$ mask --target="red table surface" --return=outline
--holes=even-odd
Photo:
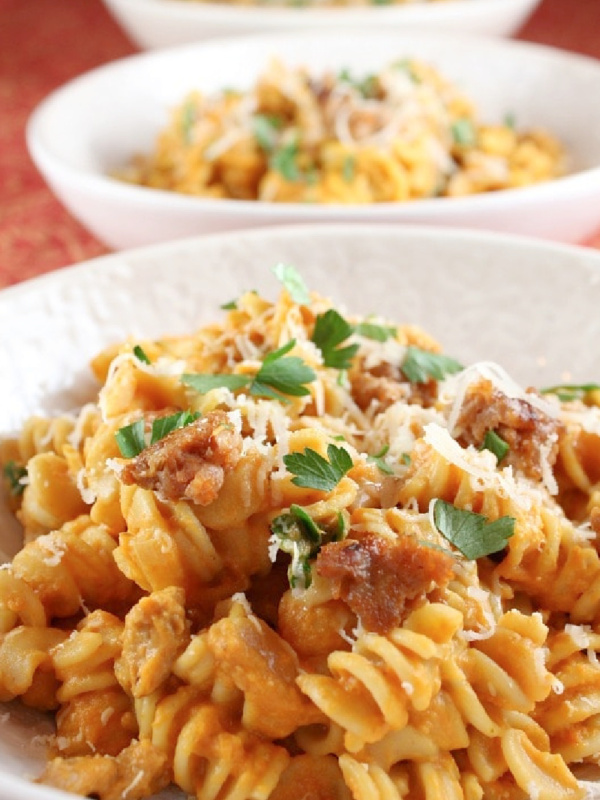
[[[24,132],[27,119],[34,107],[50,92],[68,80],[106,62],[134,53],[137,49],[115,22],[100,0],[0,0],[0,288],[108,252],[107,248],[83,228],[54,197],[30,159],[26,148]],[[544,0],[534,14],[518,34],[517,38],[546,44],[600,58],[600,0]],[[600,247],[600,233],[588,244]]]

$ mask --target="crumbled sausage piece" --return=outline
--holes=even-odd
[[[488,431],[493,431],[508,444],[509,450],[502,462],[503,466],[508,465],[513,466],[527,476],[535,480],[542,479],[542,446],[550,444],[548,451],[543,454],[551,467],[555,463],[558,452],[558,434],[560,430],[560,423],[547,415],[523,399],[509,397],[494,387],[491,381],[484,379],[470,386],[465,396],[457,426],[460,432],[458,440],[463,446],[472,445],[480,448]]]
[[[382,363],[369,369],[364,369],[364,363],[360,363],[357,368],[352,370],[349,374],[353,399],[362,410],[366,410],[372,403],[376,403],[379,410],[383,411],[395,402],[402,401],[406,403],[427,407],[431,406],[435,399],[437,390],[437,383],[433,380],[420,384],[415,384],[408,382],[400,367],[387,362]]]
[[[168,587],[140,600],[126,616],[121,657],[115,661],[115,675],[125,690],[137,698],[147,696],[156,690],[170,674],[172,665],[187,643],[186,635],[188,628],[185,613],[185,595],[183,589],[176,587]]]
[[[180,429],[176,429],[146,449],[124,466],[120,474],[122,482],[129,485],[136,484],[143,488],[156,491],[167,500],[175,501],[185,498],[203,506],[215,500],[222,486],[225,472],[234,468],[238,462],[242,452],[242,439],[225,412],[217,410]]]
[[[170,781],[166,755],[160,752],[148,741],[134,741],[116,757],[98,755],[88,756],[79,756],[67,759],[59,757],[50,761],[38,782],[52,786],[80,796],[93,796],[103,800],[136,800],[153,795],[167,786]]]
[[[334,597],[341,597],[358,616],[367,629],[379,633],[385,633],[401,623],[408,612],[409,601],[424,595],[433,586],[442,587],[452,578],[454,561],[451,556],[418,543],[413,537],[405,536],[393,540],[370,534],[359,540],[351,539],[325,545],[317,556],[316,568],[318,573],[332,582]]]
[[[208,632],[208,643],[217,663],[244,694],[243,724],[247,729],[272,739],[285,738],[298,727],[324,721],[322,714],[297,688],[296,679],[299,673],[299,662],[296,653],[280,636],[255,615],[225,618],[213,624]]]

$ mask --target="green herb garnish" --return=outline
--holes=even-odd
[[[299,273],[293,266],[280,263],[272,267],[272,271],[288,292],[293,301],[300,305],[308,305],[310,302],[310,295],[307,287],[302,277]]]
[[[25,480],[27,477],[27,469],[13,460],[9,460],[3,467],[3,474],[9,485],[10,494],[16,497],[20,496],[24,492],[25,486]]]
[[[300,487],[316,489],[326,492],[332,491],[343,477],[353,466],[352,458],[345,448],[329,444],[327,448],[328,460],[311,448],[305,448],[304,453],[291,453],[284,456],[283,460],[288,470],[295,475],[291,482]]]
[[[455,144],[462,146],[473,146],[476,142],[477,136],[475,128],[470,119],[462,118],[453,122],[451,129],[452,136]]]
[[[396,336],[396,328],[377,324],[366,321],[356,324],[353,331],[362,336],[382,343]]]
[[[462,365],[455,360],[445,355],[431,352],[412,346],[408,346],[401,367],[402,371],[411,383],[425,383],[431,378],[442,380],[448,374],[452,374],[462,370]]]
[[[496,457],[499,464],[502,461],[508,453],[510,449],[508,443],[493,430],[487,430],[480,450],[486,449],[492,452]]]
[[[251,395],[273,398],[288,403],[286,396],[304,396],[310,393],[306,386],[317,378],[314,372],[300,357],[285,355],[296,345],[296,340],[292,339],[285,345],[265,357],[259,370],[254,377],[244,375],[222,374],[183,374],[182,382],[203,394],[213,389],[222,387],[235,391],[247,386]]]
[[[285,180],[292,182],[300,181],[301,175],[297,162],[298,150],[298,144],[296,140],[283,146],[274,152],[269,162],[272,169],[280,173]]]
[[[367,460],[375,464],[381,472],[388,475],[392,475],[393,471],[391,467],[383,460],[385,455],[389,452],[389,445],[387,444],[381,448],[379,452],[373,455],[368,456]]]
[[[148,446],[145,433],[146,423],[142,418],[130,424],[121,428],[115,432],[115,437],[122,456],[126,458],[132,458],[138,455]],[[150,433],[149,444],[154,444],[176,429],[185,427],[200,417],[200,412],[192,412],[188,410],[153,420]]]
[[[135,345],[133,349],[133,353],[137,359],[141,362],[149,365],[151,363],[150,360],[141,346]]]
[[[544,388],[540,390],[542,394],[555,394],[561,402],[569,402],[582,399],[587,393],[600,390],[600,384],[592,383],[587,384],[565,384]]]
[[[193,412],[189,411],[177,412],[171,415],[155,419],[152,424],[150,444],[153,444],[163,438],[174,430],[185,427],[196,420],[201,416],[199,412]]]
[[[342,170],[342,174],[343,180],[347,183],[353,182],[355,176],[356,170],[356,158],[352,155],[346,155],[343,164]]]
[[[255,139],[263,151],[268,154],[274,151],[277,141],[277,134],[282,125],[282,121],[280,117],[273,115],[257,114],[252,117],[252,128]]]
[[[292,556],[292,560],[288,569],[288,580],[291,588],[308,588],[312,582],[312,574],[310,560],[316,556],[323,544],[333,541],[341,541],[345,535],[345,526],[343,516],[338,513],[337,524],[333,529],[323,529],[319,527],[305,509],[300,506],[292,504],[289,513],[282,514],[273,519],[270,527],[273,539],[278,549]]]
[[[223,310],[237,310],[238,306],[237,305],[237,300],[234,299],[221,305],[220,308]]]
[[[500,551],[506,547],[508,539],[514,535],[515,518],[508,516],[503,516],[490,523],[484,515],[470,511],[457,508],[452,504],[438,498],[434,503],[433,515],[436,529],[461,552],[468,560],[474,560]]]
[[[130,424],[121,428],[115,432],[115,438],[122,456],[126,458],[133,458],[143,451],[147,445],[145,439],[145,420],[142,418]]]
[[[516,128],[516,115],[512,112],[506,112],[504,119],[504,123],[506,127],[508,127],[514,131]]]
[[[349,369],[352,360],[359,348],[358,344],[349,345],[345,347],[339,347],[353,332],[353,327],[334,309],[330,309],[323,314],[317,316],[311,340],[320,349],[325,366],[341,369]]]

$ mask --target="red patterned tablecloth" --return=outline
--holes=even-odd
[[[24,135],[26,121],[33,108],[51,91],[71,78],[108,61],[136,52],[136,48],[116,24],[100,0],[0,0],[0,288],[107,252],[104,246],[79,225],[54,197],[32,163],[27,153]],[[600,58],[600,0],[544,0],[517,38],[540,42]],[[598,237],[588,245],[600,246],[600,231]]]

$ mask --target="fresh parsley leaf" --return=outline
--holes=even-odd
[[[396,328],[389,326],[384,326],[366,321],[356,324],[353,331],[362,336],[382,343],[396,336]]]
[[[327,492],[333,491],[343,476],[352,468],[353,464],[351,456],[344,448],[329,444],[327,448],[328,460],[311,448],[305,448],[304,453],[292,453],[285,455],[283,459],[287,469],[296,476],[292,479],[292,483],[300,487],[311,488]]]
[[[184,384],[189,386],[199,393],[204,394],[216,388],[226,388],[231,391],[235,391],[250,384],[252,380],[251,376],[232,374],[197,374],[183,374],[181,379]]]
[[[299,357],[285,355],[296,345],[296,340],[292,339],[287,344],[275,351],[270,353],[263,359],[263,363],[249,389],[253,395],[275,396],[282,400],[280,394],[295,396],[304,396],[310,393],[305,384],[313,382],[316,377],[315,372]]]
[[[280,129],[282,124],[281,118],[274,115],[257,114],[252,117],[252,128],[255,139],[263,151],[268,154],[274,150],[277,142],[277,133]]]
[[[381,448],[379,452],[373,455],[367,457],[367,460],[375,464],[381,472],[388,475],[392,475],[393,471],[391,467],[383,460],[384,456],[388,453],[389,449],[389,445],[387,444]]]
[[[356,171],[356,158],[350,154],[345,157],[343,164],[342,170],[342,174],[343,180],[347,183],[352,183],[354,179]]]
[[[600,390],[600,384],[592,383],[586,384],[566,384],[549,387],[541,389],[541,393],[546,394],[556,394],[561,402],[570,402],[576,400],[581,400],[587,393]]]
[[[506,547],[508,539],[514,535],[515,518],[507,516],[503,516],[492,522],[488,522],[486,516],[470,511],[456,508],[453,504],[437,498],[434,505],[433,513],[435,525],[438,531],[460,551],[467,559],[474,560],[498,552]]]
[[[236,301],[235,299],[221,305],[220,308],[223,310],[237,310],[238,306],[237,305],[237,299]]]
[[[3,467],[3,474],[9,485],[10,493],[15,497],[19,496],[24,492],[25,486],[24,480],[27,476],[27,469],[13,460],[9,460]]]
[[[402,463],[407,466],[410,466],[411,462],[411,456],[409,453],[405,452],[406,453],[402,453],[401,458]]]
[[[140,454],[147,446],[145,431],[145,420],[141,418],[130,424],[121,428],[115,432],[115,437],[122,456],[126,458],[132,458]],[[188,410],[156,419],[152,423],[149,443],[153,444],[160,440],[173,431],[188,425],[200,417],[200,412],[192,412]]]
[[[362,80],[354,78],[348,69],[344,68],[338,74],[338,81],[347,83],[357,90],[365,99],[375,97],[377,93],[378,83],[378,78],[374,75],[367,75]]]
[[[516,130],[516,115],[512,112],[507,112],[504,118],[504,122],[505,126],[511,128],[509,129]]]
[[[423,350],[414,346],[408,346],[401,367],[402,371],[411,383],[425,383],[430,377],[440,381],[448,374],[452,374],[462,370],[462,365],[455,360],[445,355]]]
[[[151,364],[150,360],[141,346],[135,345],[133,349],[133,352],[136,358],[141,362],[147,364]]]
[[[330,529],[321,529],[304,508],[292,503],[289,513],[281,514],[272,520],[270,528],[278,549],[292,556],[292,560],[288,569],[288,580],[292,588],[308,588],[312,582],[312,572],[309,560],[317,555],[322,545],[328,542],[342,540],[345,535],[345,526],[343,516],[339,513],[336,526]]]
[[[353,333],[353,327],[334,309],[330,309],[323,314],[317,316],[311,340],[320,349],[325,366],[341,369],[348,369],[351,365],[351,361],[360,347],[356,343],[342,348],[338,346]]]
[[[467,118],[461,118],[455,121],[454,121],[451,127],[451,133],[455,144],[462,146],[472,146],[476,143],[477,135],[473,123]]]
[[[480,449],[486,449],[492,452],[496,457],[499,464],[509,452],[510,448],[507,442],[493,430],[488,430],[485,435],[484,440]]]
[[[122,456],[126,458],[132,458],[138,455],[146,448],[145,433],[145,420],[141,418],[130,424],[121,428],[115,432],[115,438]]]
[[[284,179],[291,182],[296,182],[300,180],[301,174],[297,163],[298,149],[298,145],[297,141],[292,141],[275,151],[270,159],[270,167],[281,174]]]
[[[309,305],[310,301],[310,295],[307,287],[302,277],[299,273],[293,266],[280,263],[272,267],[272,271],[276,277],[283,285],[288,292],[294,302],[300,305]]]
[[[174,430],[185,427],[200,417],[200,412],[193,412],[189,411],[177,412],[171,415],[155,419],[152,424],[151,437],[150,443],[153,444],[163,438]]]
[[[286,357],[287,353],[295,346],[296,340],[292,339],[287,344],[265,356],[261,366],[255,376],[231,374],[184,374],[181,379],[184,384],[203,394],[213,389],[222,387],[235,391],[244,387],[249,387],[249,393],[255,396],[269,397],[288,403],[285,395],[296,396],[304,396],[310,393],[305,384],[313,382],[316,377],[315,373],[301,358],[294,356]]]

